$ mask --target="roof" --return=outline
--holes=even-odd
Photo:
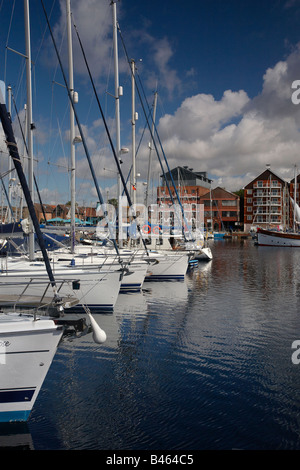
[[[172,177],[170,175],[171,173],[173,179],[178,180],[178,177],[183,180],[185,180],[198,179],[210,184],[213,181],[209,178],[207,178],[207,174],[206,172],[194,171],[193,168],[189,168],[188,166],[177,166],[177,167],[165,173],[165,174],[168,179]],[[163,177],[163,175],[160,176]]]
[[[277,179],[281,181],[284,185],[286,182],[286,181],[277,175],[271,170],[270,169],[266,169],[259,175],[255,178],[249,183],[244,187],[246,188],[251,187],[251,186],[255,181],[262,180],[268,180],[272,174],[276,179]]]
[[[232,192],[220,187],[217,187],[200,197],[200,199],[239,199],[239,197],[237,194],[233,193]]]

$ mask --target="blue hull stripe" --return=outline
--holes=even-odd
[[[145,281],[149,281],[164,280],[184,280],[185,276],[183,275],[171,275],[173,276],[167,275],[153,275],[145,277]]]
[[[91,310],[93,309],[105,311],[111,311],[114,309],[114,305],[92,304],[88,304],[88,308]],[[77,311],[78,311],[82,312],[84,309],[84,307],[80,304],[79,304],[65,310],[64,312],[66,315],[69,311],[71,313]]]
[[[35,391],[35,388],[24,388],[24,389],[2,390],[0,390],[0,403],[6,403],[27,402],[31,401],[32,398]]]
[[[14,411],[0,412],[0,422],[4,423],[13,422],[18,422],[27,421],[31,412],[31,410],[23,410],[19,411]]]
[[[132,291],[141,290],[141,286],[142,287],[140,283],[136,283],[138,284],[121,284],[120,291],[121,292],[128,291]]]

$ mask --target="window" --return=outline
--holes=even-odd
[[[237,217],[237,212],[231,211],[222,211],[222,218],[229,217],[227,218],[232,217]]]
[[[248,189],[247,192],[248,195],[252,195],[252,189]]]
[[[252,207],[251,206],[247,206],[247,212],[252,212]]]
[[[251,204],[252,202],[252,198],[247,198],[247,203]]]
[[[236,204],[236,200],[222,200],[222,206],[232,206],[230,207],[234,206],[235,208]]]

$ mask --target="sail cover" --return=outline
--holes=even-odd
[[[300,223],[300,208],[298,204],[293,200],[294,199],[290,197],[292,204],[294,208],[295,216],[295,221],[298,223]]]

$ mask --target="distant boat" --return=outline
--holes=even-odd
[[[294,199],[290,197],[291,204],[293,207],[294,218],[293,227],[291,231],[274,230],[259,228],[257,230],[257,245],[264,246],[291,247],[300,247],[300,232],[296,232],[296,226],[300,224],[300,208],[296,201],[296,189],[297,185],[296,172],[296,167],[295,169],[294,195]]]
[[[300,233],[292,232],[275,231],[259,228],[258,227],[257,234],[257,244],[261,246],[267,246],[288,247],[300,247]]]

